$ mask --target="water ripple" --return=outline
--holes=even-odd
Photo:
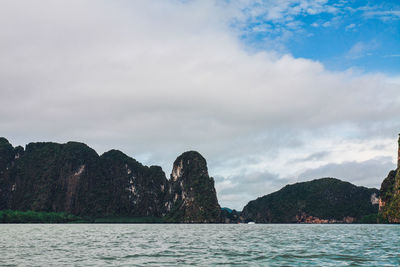
[[[251,266],[302,266],[306,265],[333,266],[400,266],[400,225],[196,225],[174,224],[127,224],[37,225],[9,225],[0,225],[0,266],[37,266],[60,265],[89,266],[140,266],[144,265],[159,266],[205,266],[228,265]]]

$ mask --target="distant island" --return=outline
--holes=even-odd
[[[297,183],[292,185],[288,185],[278,191],[249,202],[243,209],[242,216],[253,221],[265,223],[342,223],[365,222],[371,222],[370,216],[378,213],[378,199],[379,191],[376,189],[370,189],[363,187],[359,187],[347,182],[332,178],[323,178],[307,182]],[[376,216],[372,219],[375,220]]]
[[[286,186],[278,191],[251,201],[240,211],[220,207],[217,199],[213,178],[209,176],[206,161],[197,151],[186,151],[174,161],[172,172],[168,180],[160,166],[145,166],[118,150],[111,150],[101,155],[83,143],[73,142],[62,144],[48,142],[30,143],[24,148],[20,146],[13,147],[6,138],[0,138],[0,223],[21,223],[25,222],[52,223],[82,222],[89,223],[245,223],[249,222],[268,223],[400,223],[400,177],[397,170],[391,171],[382,184],[381,190],[361,187],[333,178],[323,178]]]

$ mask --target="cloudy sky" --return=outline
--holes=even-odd
[[[378,1],[276,0],[264,1],[230,0],[88,1],[37,1],[3,0],[0,5],[0,133],[16,146],[35,141],[65,142],[71,140],[85,142],[100,154],[112,148],[119,149],[145,164],[161,165],[169,178],[174,159],[185,150],[197,150],[207,159],[210,173],[215,179],[219,201],[222,206],[240,209],[250,200],[274,191],[287,184],[323,177],[335,177],[369,187],[378,187],[389,170],[395,168],[398,134],[400,129],[400,4],[396,1]]]

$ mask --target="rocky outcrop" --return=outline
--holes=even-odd
[[[389,203],[392,198],[395,185],[395,179],[397,174],[397,170],[391,170],[388,175],[383,181],[381,185],[379,203],[379,207],[380,211],[382,211],[388,201]]]
[[[109,197],[103,201],[106,206],[106,213],[139,217],[145,217],[149,216],[160,217],[165,215],[166,211],[164,201],[166,195],[168,182],[162,169],[158,166],[147,167],[121,152],[116,150],[112,150],[103,154],[100,158],[104,177],[107,190],[104,195]]]
[[[8,141],[8,140],[4,138],[0,138],[0,210],[5,209],[9,207],[9,201],[11,194],[15,189],[15,184],[11,183],[9,177],[10,173],[9,169],[13,167],[14,161],[18,156],[15,150],[12,145]]]
[[[59,212],[63,211],[74,214],[82,214],[95,213],[99,208],[96,202],[96,193],[99,189],[101,172],[99,168],[99,157],[95,151],[82,143],[74,142],[70,142],[66,144],[48,143],[31,143],[27,145],[23,155],[15,160],[15,167],[11,170],[10,181],[15,185],[10,202],[10,208],[16,210],[53,211]]]
[[[100,156],[92,149],[83,143],[69,142],[65,144],[51,143],[31,143],[27,145],[25,150],[21,147],[14,148],[5,138],[0,138],[0,209],[27,210],[53,212],[66,212],[77,215],[85,215],[97,217],[104,216],[160,217],[167,216],[171,222],[216,222],[220,221],[218,204],[213,179],[209,177],[205,159],[198,153],[193,151],[182,154],[175,162],[170,182],[166,177],[161,167],[155,166],[147,167],[121,152],[116,150],[109,151]]]
[[[383,181],[381,185],[380,193],[379,206],[379,219],[383,222],[396,223],[400,223],[400,173],[399,168],[400,170],[400,135],[398,143],[399,144],[398,153],[398,165],[396,170],[390,171],[387,177]]]
[[[169,198],[167,204],[168,217],[173,221],[192,222],[219,222],[221,210],[217,200],[216,192],[214,186],[214,179],[209,177],[206,160],[197,152],[193,151],[188,151],[179,156],[174,163],[169,185]]]
[[[6,208],[17,210],[50,211],[60,212],[63,211],[74,214],[93,214],[104,211],[103,207],[99,207],[97,198],[101,193],[104,180],[101,169],[99,157],[95,151],[84,144],[75,142],[70,142],[66,144],[48,143],[31,143],[27,145],[25,151],[14,149],[15,156],[9,168],[3,169],[3,173],[0,178],[3,182],[1,188],[2,194],[5,198]]]
[[[297,183],[292,185],[288,185],[278,191],[249,202],[244,208],[241,215],[246,221],[253,221],[261,223],[328,223],[351,222],[360,220],[365,216],[378,213],[378,205],[376,198],[379,194],[378,189],[370,189],[363,187],[358,187],[352,184],[332,178],[323,178],[307,182]]]

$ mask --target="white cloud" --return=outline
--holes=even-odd
[[[226,182],[217,183],[217,188],[233,184],[244,184],[259,174],[274,173],[265,177],[263,192],[287,183],[281,179],[321,164],[343,162],[340,153],[331,152],[338,158],[294,164],[289,163],[295,158],[332,150],[338,142],[348,145],[357,142],[362,146],[371,142],[384,145],[382,149],[359,149],[348,155],[344,159],[361,157],[366,160],[394,152],[386,144],[399,128],[400,94],[399,84],[387,82],[390,77],[380,74],[362,74],[351,72],[328,72],[321,63],[274,52],[250,52],[242,45],[229,25],[233,18],[240,17],[240,8],[221,6],[210,1],[181,2],[177,1],[147,1],[136,3],[123,1],[103,2],[79,1],[43,1],[34,3],[29,1],[4,1],[0,14],[0,32],[0,133],[16,144],[47,140],[64,142],[72,139],[85,142],[100,152],[113,148],[119,149],[147,164],[161,164],[168,174],[175,156],[186,150],[195,149],[202,153],[208,161],[211,175],[226,177]],[[283,15],[309,11],[311,1],[298,3],[299,7],[291,10],[288,3],[278,4],[266,16],[278,19]],[[223,206],[246,204],[243,201],[229,202],[239,193],[229,194],[228,187],[220,197]],[[254,198],[260,193],[248,189],[244,194]],[[269,177],[274,177],[274,186],[268,187]],[[320,1],[315,5],[323,5],[326,1]]]
[[[334,14],[338,12],[337,8],[328,4],[328,1],[322,0],[317,1],[299,0],[288,0],[256,1],[243,0],[239,1],[229,1],[224,4],[226,4],[225,9],[230,10],[230,14],[235,16],[235,20],[238,25],[267,21],[273,24],[279,25],[283,27],[293,28],[294,25],[299,23],[299,21],[295,21],[295,17],[299,16],[316,15],[322,13],[329,13]]]
[[[331,26],[331,22],[329,21],[326,22],[321,25],[324,27],[330,27]]]
[[[309,180],[324,177],[339,177],[345,180],[351,179],[352,182],[356,184],[361,184],[368,187],[377,187],[377,178],[378,176],[381,182],[387,175],[391,169],[394,169],[394,165],[391,157],[376,157],[363,162],[349,161],[339,164],[332,163],[313,169],[309,169],[299,175],[300,179],[304,179]]]
[[[396,19],[396,20],[400,19],[400,10],[376,10],[373,8],[369,9],[368,9],[364,12],[364,16],[369,17],[367,18],[373,17],[377,17],[382,20],[384,21],[389,20]]]
[[[362,42],[360,41],[355,43],[350,49],[347,54],[347,57],[351,59],[355,59],[363,57],[369,55],[371,55],[371,52],[378,48],[380,45],[376,40],[372,40],[368,42]]]
[[[356,27],[356,24],[352,23],[348,25],[345,27],[346,32],[347,31],[352,30]]]

